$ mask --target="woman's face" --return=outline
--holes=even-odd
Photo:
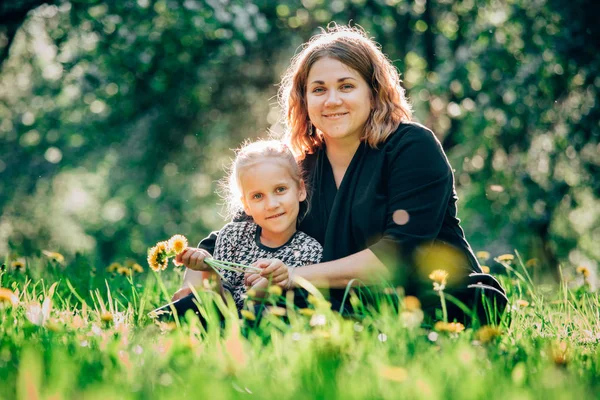
[[[309,118],[316,128],[323,132],[326,142],[331,141],[353,142],[359,141],[363,134],[364,127],[369,117],[371,109],[371,88],[358,72],[339,61],[328,57],[324,57],[315,62],[309,72],[307,82],[307,105]]]

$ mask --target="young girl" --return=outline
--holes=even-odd
[[[289,148],[280,141],[259,141],[248,144],[238,150],[225,186],[227,206],[231,216],[240,215],[242,211],[252,220],[240,222],[231,222],[221,229],[216,240],[213,258],[263,268],[260,279],[252,284],[254,289],[265,289],[269,283],[287,286],[291,277],[287,267],[293,268],[320,262],[322,255],[322,247],[315,239],[297,230],[301,208],[305,209],[307,192],[299,166]],[[188,267],[184,279],[184,287],[198,279],[200,275],[188,270],[201,271],[211,271],[210,267],[204,263],[204,259],[211,256],[206,250],[195,248],[187,248],[184,252],[178,255],[176,260]],[[223,275],[227,282],[223,282],[224,289],[230,292],[239,311],[243,306],[246,291],[243,273],[224,271]],[[179,298],[183,293],[178,292],[174,298]]]

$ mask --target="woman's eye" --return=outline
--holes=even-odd
[[[344,84],[346,85],[342,85],[342,89],[344,90],[348,90],[353,88],[354,86],[350,84]]]
[[[315,88],[313,89],[313,93],[319,93],[324,92],[324,88],[320,87]]]

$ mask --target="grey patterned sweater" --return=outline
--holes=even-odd
[[[277,248],[271,248],[263,245],[260,241],[261,228],[253,222],[231,222],[220,230],[215,246],[213,257],[217,260],[232,262],[249,265],[261,258],[278,259],[285,263],[288,267],[297,267],[319,263],[322,258],[323,247],[313,238],[302,232],[298,231],[283,245]],[[224,271],[223,275],[230,283],[223,282],[224,288],[230,291],[238,309],[242,309],[244,303],[246,291],[243,274],[231,271]]]

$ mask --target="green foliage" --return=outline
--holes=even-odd
[[[180,232],[196,241],[222,225],[213,182],[221,177],[233,149],[243,138],[264,136],[266,129],[280,130],[274,97],[278,80],[297,47],[330,21],[359,23],[377,40],[402,74],[418,120],[434,130],[442,142],[455,169],[463,226],[474,249],[485,247],[499,253],[516,247],[554,267],[559,260],[585,264],[600,259],[599,149],[599,28],[593,19],[598,7],[585,0],[416,2],[382,0],[322,1],[159,1],[142,0],[119,2],[57,1],[32,10],[12,41],[0,40],[0,46],[10,46],[10,56],[2,64],[0,88],[0,254],[7,254],[12,248],[32,255],[44,248],[96,252],[104,263],[117,257],[142,257],[149,243]],[[24,7],[38,4],[21,2]]]

